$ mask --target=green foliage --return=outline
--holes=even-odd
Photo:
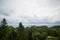
[[[17,30],[17,40],[25,40],[25,30],[23,25],[21,24],[23,23],[19,23],[19,26]]]
[[[53,36],[49,36],[45,39],[48,40],[58,40],[58,38]]]
[[[7,34],[7,29],[8,25],[7,27],[7,22],[5,18],[1,21],[0,30],[0,40],[7,40],[8,39]]]
[[[0,28],[0,40],[59,40],[60,38],[60,26],[54,26],[50,27],[44,26],[34,26],[28,27],[24,27],[22,23],[20,22],[18,27],[16,28],[12,27],[14,26],[9,26],[8,27],[7,22],[5,18],[1,21]]]

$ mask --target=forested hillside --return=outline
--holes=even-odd
[[[56,25],[51,27],[45,26],[33,26],[29,27],[28,25],[28,27],[24,27],[22,23],[20,22],[18,26],[19,27],[14,28],[16,27],[10,26],[9,26],[6,19],[3,19],[0,24],[0,40],[60,40],[60,26],[56,26]]]

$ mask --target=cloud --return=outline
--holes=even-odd
[[[10,16],[13,12],[13,10],[10,10],[6,8],[0,8],[0,15],[6,16]]]
[[[53,24],[58,21],[60,21],[60,17],[59,19],[60,15],[59,17],[60,13],[60,1],[58,0],[0,0],[0,19],[5,18],[7,19],[8,23],[12,25],[16,25],[20,22],[22,22],[22,23],[27,25],[30,24],[52,24],[53,22]]]
[[[48,0],[48,5],[51,7],[60,7],[60,0]]]

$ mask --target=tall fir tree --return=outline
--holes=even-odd
[[[17,40],[25,40],[25,32],[24,27],[20,21],[18,29]]]
[[[5,18],[1,21],[0,30],[0,40],[7,40],[6,33],[7,35],[7,22]]]

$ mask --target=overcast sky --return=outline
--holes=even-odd
[[[4,18],[6,18],[8,22],[9,25],[13,25],[14,26],[18,25],[19,22],[21,22],[25,25],[36,24],[36,25],[43,24],[53,24],[51,25],[56,24],[60,24],[60,0],[0,0],[0,21]]]

